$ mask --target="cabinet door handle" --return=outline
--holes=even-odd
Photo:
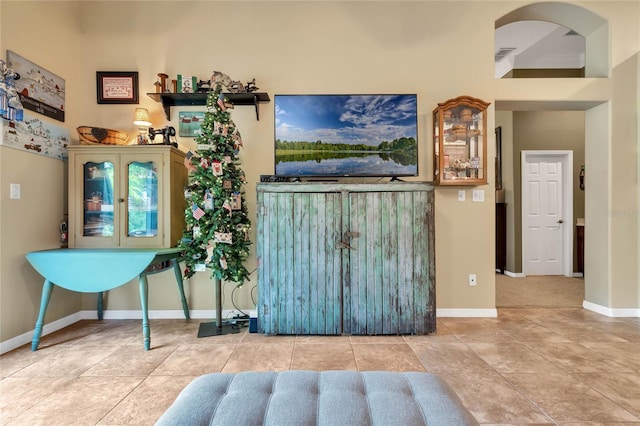
[[[356,249],[352,247],[347,243],[343,241],[339,241],[336,246],[337,249],[347,249],[354,250]]]
[[[122,202],[126,201],[122,198],[118,198],[118,202],[122,203]]]

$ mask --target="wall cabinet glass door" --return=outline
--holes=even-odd
[[[83,165],[83,182],[84,184],[82,209],[83,207],[83,236],[100,237],[114,237],[114,202],[113,198],[114,186],[114,165],[113,161],[106,160],[101,162],[88,162]]]
[[[151,147],[147,146],[101,147],[80,145],[69,147],[69,247],[172,247],[177,245],[184,226],[184,189],[188,173],[183,165],[184,153],[169,146]]]
[[[140,162],[134,161],[127,164],[127,201],[128,205],[127,216],[127,230],[126,235],[129,237],[156,237],[158,234],[158,182],[157,173],[158,165],[153,162]]]

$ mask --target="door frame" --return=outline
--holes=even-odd
[[[573,277],[573,151],[569,150],[523,150],[521,153],[521,218],[522,264],[522,272],[524,276],[528,275],[526,260],[527,256],[528,239],[525,226],[526,218],[529,212],[525,208],[525,203],[523,202],[528,194],[528,189],[524,177],[525,164],[530,157],[535,156],[539,156],[552,157],[559,160],[562,164],[562,178],[563,182],[562,189],[563,193],[562,202],[564,221],[563,233],[562,266],[563,275],[569,277]]]

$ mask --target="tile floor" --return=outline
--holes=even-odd
[[[200,321],[151,320],[152,350],[143,351],[140,321],[131,320],[83,321],[43,338],[40,349],[34,353],[26,346],[0,356],[0,425],[100,425],[153,424],[179,393],[195,376],[211,372],[234,372],[246,370],[331,369],[413,371],[425,371],[438,374],[452,386],[478,421],[483,424],[640,425],[640,318],[608,318],[582,309],[560,308],[500,308],[498,318],[438,318],[436,334],[425,336],[267,336],[248,333],[246,328],[239,334],[202,338],[196,338]]]

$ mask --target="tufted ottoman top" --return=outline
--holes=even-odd
[[[201,376],[195,379],[180,393],[175,401],[158,421],[157,425],[371,425],[477,425],[473,418],[447,384],[436,376],[428,373],[410,372],[403,373],[376,371],[361,372],[353,371],[285,371],[281,372],[243,372],[234,374],[216,373]]]

